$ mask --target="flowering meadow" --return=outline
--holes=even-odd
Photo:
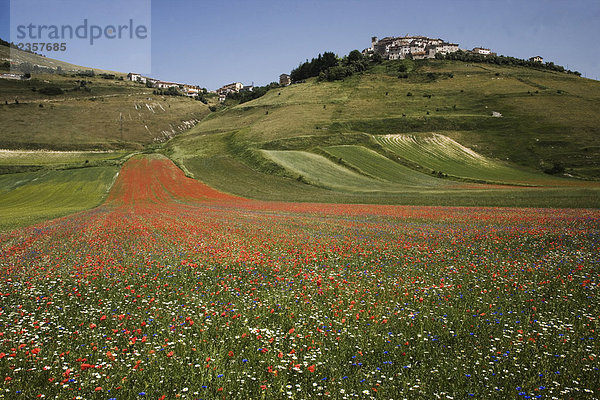
[[[590,210],[460,208],[272,203],[247,200],[224,194],[186,177],[167,159],[156,157],[132,158],[124,166],[103,207],[0,235],[0,399],[305,399],[309,398],[422,399],[600,399],[599,285],[600,211]]]

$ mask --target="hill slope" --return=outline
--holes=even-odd
[[[106,150],[115,149],[138,150],[150,144],[159,143],[191,127],[208,113],[208,106],[186,97],[158,96],[153,94],[153,90],[141,84],[128,81],[123,78],[124,74],[94,69],[94,75],[88,74],[91,69],[16,50],[0,45],[0,61],[10,59],[14,62],[26,62],[46,68],[31,74],[31,79],[25,80],[0,79],[0,120],[2,124],[2,134],[0,138],[0,149]],[[8,72],[8,67],[2,62],[0,72]],[[60,74],[55,69],[59,66],[63,69]]]
[[[44,68],[55,69],[59,68],[66,72],[72,72],[92,70],[93,68],[81,66],[62,61],[57,59],[41,56],[37,54],[24,51],[7,46],[5,41],[2,40],[0,44],[0,62],[4,62],[7,61],[16,66],[23,63],[28,63],[35,68],[35,66]],[[97,74],[106,73],[117,74],[122,76],[126,74],[117,72],[95,68],[93,69]]]
[[[190,174],[226,192],[257,198],[282,200],[421,203],[519,205],[597,206],[598,183],[584,181],[600,177],[600,118],[594,110],[600,108],[600,83],[570,75],[527,68],[435,60],[411,61],[387,61],[371,67],[368,72],[335,82],[318,82],[314,80],[271,91],[261,98],[211,114],[189,132],[171,141],[165,152]],[[408,78],[398,79],[398,69],[402,63],[409,69]],[[561,172],[563,167],[567,173],[550,176],[542,171]],[[536,189],[518,188],[535,185]],[[570,174],[581,179],[567,179]]]

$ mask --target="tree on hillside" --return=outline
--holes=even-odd
[[[295,82],[307,79],[307,78],[319,76],[320,73],[326,71],[326,70],[339,64],[339,60],[333,52],[326,52],[322,54],[319,54],[317,58],[314,58],[301,64],[291,72],[291,79]]]
[[[359,50],[352,50],[349,54],[342,59],[338,58],[333,52],[327,52],[317,55],[319,56],[301,64],[291,72],[291,78],[293,82],[301,81],[311,77],[318,77],[320,81],[327,80],[327,81],[340,80],[352,75],[356,72],[361,72],[367,70],[369,63],[369,59],[363,55]]]
[[[506,56],[476,54],[460,50],[444,55],[438,52],[435,56],[436,59],[449,60],[454,60],[477,63],[484,63],[500,65],[521,66],[544,70],[559,72],[564,72],[578,76],[582,75],[578,71],[565,70],[565,68],[552,62],[543,63]]]

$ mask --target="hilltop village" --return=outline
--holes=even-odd
[[[488,48],[476,47],[471,50],[459,49],[458,43],[451,43],[439,38],[431,38],[423,36],[406,36],[400,37],[386,37],[380,40],[375,36],[371,38],[371,47],[364,49],[362,53],[366,56],[371,56],[378,53],[382,58],[389,60],[394,60],[410,58],[415,59],[430,59],[435,58],[436,54],[446,55],[461,50],[468,53],[487,55],[497,55]]]
[[[376,54],[385,60],[420,59],[434,59],[438,54],[443,56],[460,51],[465,53],[486,56],[497,56],[490,48],[476,47],[470,50],[459,48],[459,43],[452,43],[440,38],[431,38],[424,36],[407,36],[387,37],[380,39],[374,35],[371,39],[371,46],[363,50],[362,54],[367,57],[372,57]],[[198,86],[162,81],[142,76],[140,74],[130,73],[127,79],[144,83],[149,87],[164,89],[175,88],[185,95],[192,97],[198,96],[201,90]],[[240,82],[234,82],[223,86],[217,90],[208,92],[217,94],[220,102],[224,102],[229,94],[251,92],[255,89],[254,85],[245,85]],[[289,74],[285,73],[279,76],[279,86],[286,86],[292,84],[292,79]],[[529,58],[529,61],[543,63],[543,58],[539,56]]]

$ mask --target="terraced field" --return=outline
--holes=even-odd
[[[419,172],[397,163],[369,149],[359,146],[331,146],[323,148],[327,153],[343,162],[346,166],[335,162],[321,155],[306,151],[296,151],[260,150],[263,155],[281,166],[290,173],[298,176],[298,180],[317,186],[336,190],[354,192],[382,192],[395,193],[419,190],[458,187],[457,183],[433,177]]]
[[[264,155],[284,168],[293,174],[297,174],[300,180],[305,180],[313,185],[333,188],[344,191],[375,191],[379,190],[388,191],[394,191],[400,189],[391,183],[365,176],[350,170],[331,161],[323,156],[304,151],[290,151],[260,150]]]
[[[448,187],[454,184],[444,180],[432,177],[428,175],[414,170],[391,160],[374,151],[361,146],[351,145],[344,145],[342,146],[331,146],[323,148],[326,152],[340,159],[344,162],[365,173],[379,179],[407,186],[436,188],[437,187]]]
[[[395,153],[399,156],[433,171],[456,177],[496,183],[543,185],[564,183],[564,180],[545,176],[539,173],[533,173],[483,156],[446,136],[435,134],[415,135],[399,134],[375,136],[376,140],[385,148]]]

